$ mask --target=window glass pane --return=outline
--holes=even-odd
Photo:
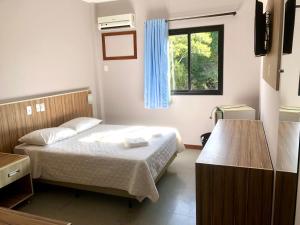
[[[188,36],[189,35],[186,34],[182,35],[175,35],[169,36],[169,43],[170,65],[171,85],[171,90],[188,90]]]
[[[218,31],[214,32],[207,32],[195,33],[191,34],[191,90],[218,90]]]

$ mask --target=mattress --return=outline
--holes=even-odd
[[[129,126],[109,125],[103,125],[101,124],[60,142],[45,146],[37,146],[22,144],[15,147],[14,152],[20,154],[24,154],[29,155],[31,161],[32,173],[33,178],[54,181],[118,189],[127,191],[131,195],[136,196],[139,201],[148,198],[154,202],[158,200],[159,196],[155,183],[155,179],[166,165],[172,156],[177,152],[182,152],[184,148],[177,130],[172,128],[158,127]],[[140,137],[145,139],[149,142],[147,146],[135,148],[125,148],[123,139],[128,138]]]

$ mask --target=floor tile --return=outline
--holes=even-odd
[[[147,199],[141,203],[134,202],[133,208],[128,208],[128,200],[122,198],[95,193],[50,186],[40,186],[29,204],[21,206],[20,210],[22,211],[61,220],[72,222],[73,225],[195,225],[195,162],[201,151],[196,150],[186,150],[178,156],[171,165],[166,173],[157,185],[160,196],[158,202],[154,203]]]

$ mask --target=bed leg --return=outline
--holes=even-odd
[[[133,203],[131,199],[129,199],[128,202],[128,208],[132,209],[133,207]]]

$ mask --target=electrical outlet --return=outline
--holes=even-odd
[[[40,106],[40,111],[43,112],[45,111],[45,103],[41,103]]]
[[[28,106],[26,107],[27,115],[32,115],[32,107],[31,106]]]
[[[36,104],[36,112],[41,112],[41,108],[40,104]]]

